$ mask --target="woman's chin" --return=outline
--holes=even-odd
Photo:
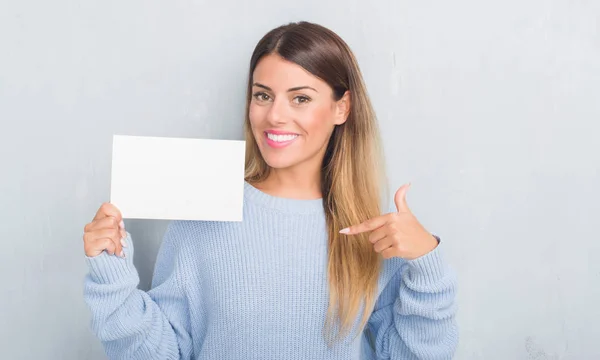
[[[283,169],[288,168],[294,165],[294,162],[290,161],[286,159],[269,159],[265,158],[265,161],[270,168],[277,169]]]
[[[288,153],[286,157],[284,154],[275,154],[267,152],[262,154],[263,158],[269,167],[276,169],[282,169],[291,167],[298,163],[297,159],[290,158]]]

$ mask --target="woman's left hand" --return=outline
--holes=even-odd
[[[399,188],[395,195],[395,203],[398,211],[372,218],[360,224],[348,227],[340,231],[341,234],[352,235],[372,231],[369,236],[369,240],[374,246],[374,250],[382,255],[386,259],[394,257],[398,257],[410,260],[415,259],[424,255],[436,248],[438,244],[438,240],[422,226],[409,209],[406,200],[406,194],[411,184],[406,184]]]

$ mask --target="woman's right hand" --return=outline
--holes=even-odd
[[[89,257],[94,257],[106,250],[111,255],[117,254],[118,256],[125,257],[122,248],[127,246],[125,242],[126,232],[124,228],[124,223],[120,211],[113,205],[109,203],[103,203],[96,214],[93,220],[85,226],[83,238],[84,242],[84,248],[85,254]]]

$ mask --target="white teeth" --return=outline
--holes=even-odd
[[[267,133],[268,138],[272,140],[272,141],[281,142],[290,141],[296,138],[299,135],[277,135],[269,133]]]

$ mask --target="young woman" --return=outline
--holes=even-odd
[[[407,184],[396,192],[392,212],[384,211],[385,185],[376,119],[356,61],[349,47],[335,33],[319,25],[303,22],[286,25],[272,30],[258,42],[250,62],[245,128],[247,147],[243,222],[173,221],[169,225],[158,255],[151,290],[146,292],[137,289],[139,278],[133,263],[133,245],[117,208],[108,203],[102,205],[91,223],[85,226],[84,247],[90,272],[85,281],[85,298],[93,316],[92,326],[111,359],[340,359],[451,359],[459,338],[455,321],[455,279],[442,257],[442,244],[419,223],[406,204]]]

